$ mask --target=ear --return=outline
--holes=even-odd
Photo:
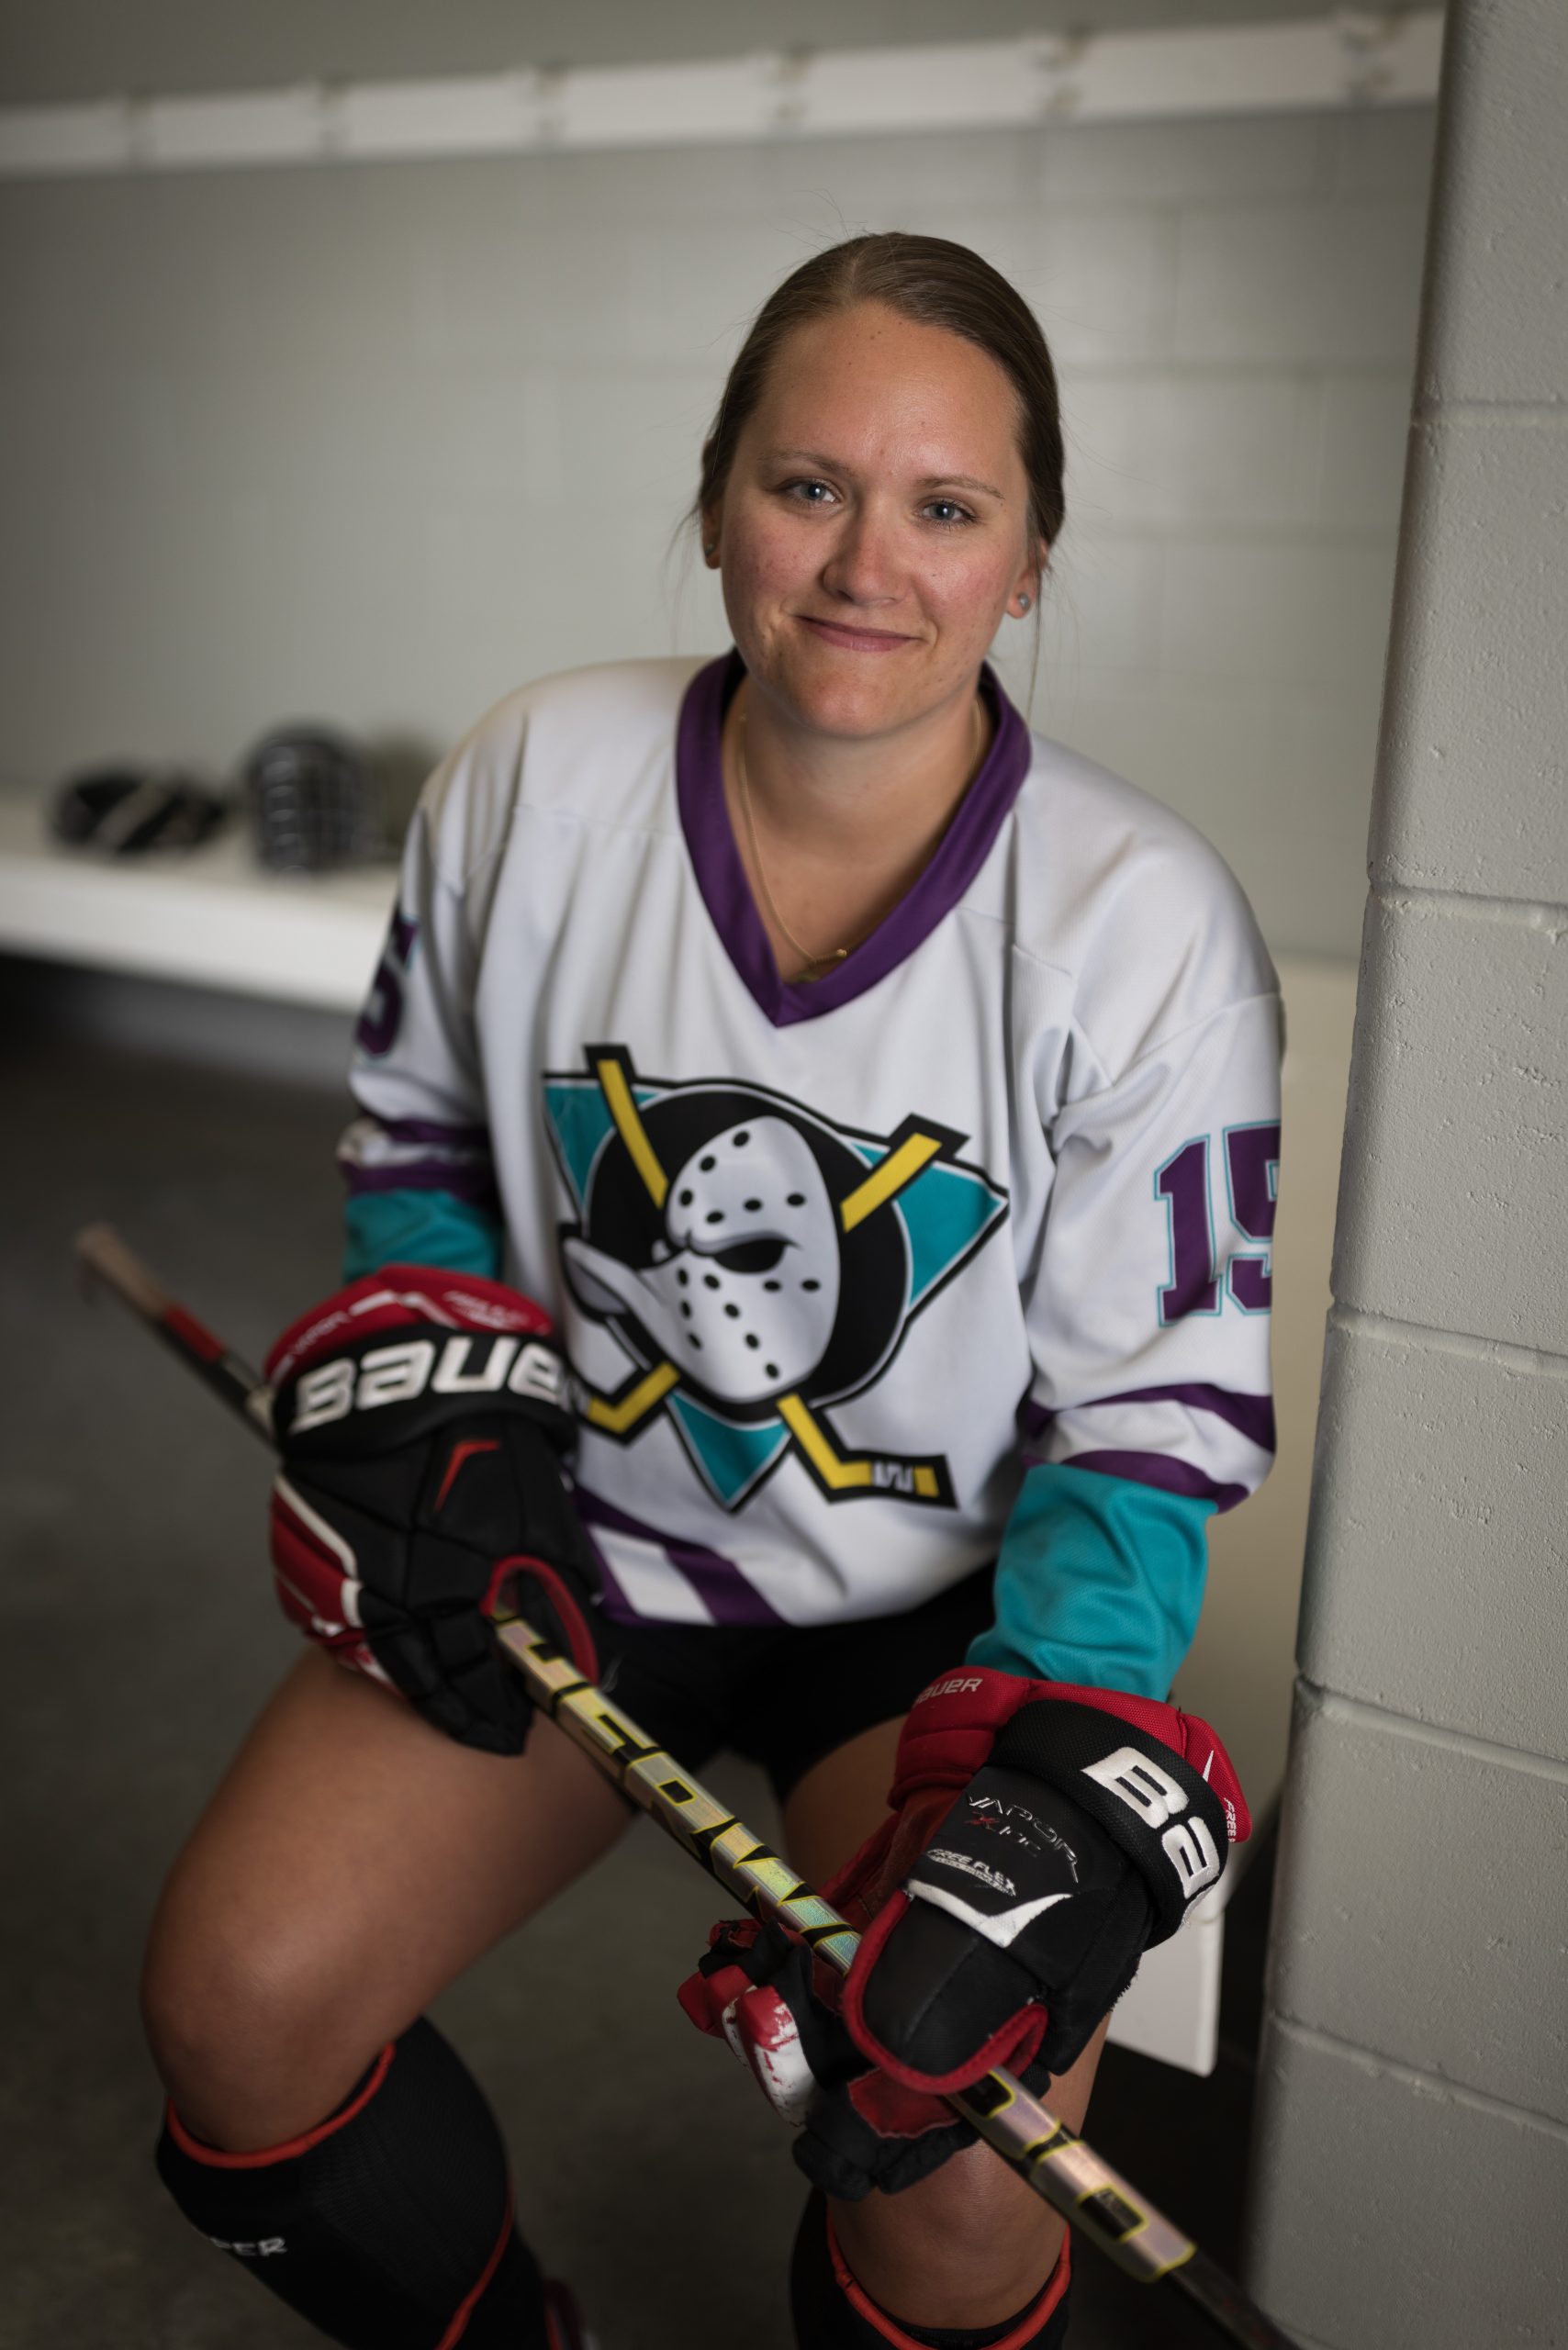
[[[719,550],[722,532],[722,500],[711,507],[702,510],[699,519],[699,535],[702,558],[707,567],[717,570],[720,566]]]
[[[1011,586],[1007,607],[1009,616],[1019,618],[1038,606],[1042,578],[1047,566],[1050,549],[1049,543],[1041,538],[1021,566]]]

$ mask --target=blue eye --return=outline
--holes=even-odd
[[[819,479],[803,479],[791,481],[783,485],[783,494],[796,502],[810,505],[820,505],[834,495],[829,485]],[[823,498],[812,497],[812,492],[823,492]]]
[[[937,509],[946,509],[936,517],[940,527],[951,528],[969,523],[974,520],[973,515],[956,501],[944,498],[931,500],[924,511],[935,514]]]

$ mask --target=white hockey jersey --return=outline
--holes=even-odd
[[[723,710],[743,672],[735,656],[629,663],[563,674],[517,692],[487,716],[431,779],[408,841],[398,914],[360,1032],[353,1084],[363,1112],[342,1153],[351,1189],[364,1202],[426,1190],[499,1203],[506,1277],[555,1315],[580,1388],[579,1494],[621,1614],[689,1622],[812,1623],[907,1609],[995,1556],[1030,1461],[1066,1463],[1226,1507],[1260,1482],[1273,1447],[1268,1360],[1269,1269],[1279,1148],[1277,982],[1242,894],[1215,853],[1176,815],[1088,760],[1028,732],[987,671],[994,742],[931,864],[890,918],[824,979],[801,986],[779,979],[729,828],[718,755]]]

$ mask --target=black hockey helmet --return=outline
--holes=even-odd
[[[372,858],[381,846],[369,764],[363,751],[347,737],[321,725],[292,724],[270,732],[253,746],[243,764],[242,782],[258,852],[263,864],[277,870],[312,871]]]

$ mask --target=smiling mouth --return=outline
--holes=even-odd
[[[901,632],[888,632],[824,619],[810,615],[798,615],[804,624],[835,636],[872,647],[890,647],[918,642],[916,638]]]

